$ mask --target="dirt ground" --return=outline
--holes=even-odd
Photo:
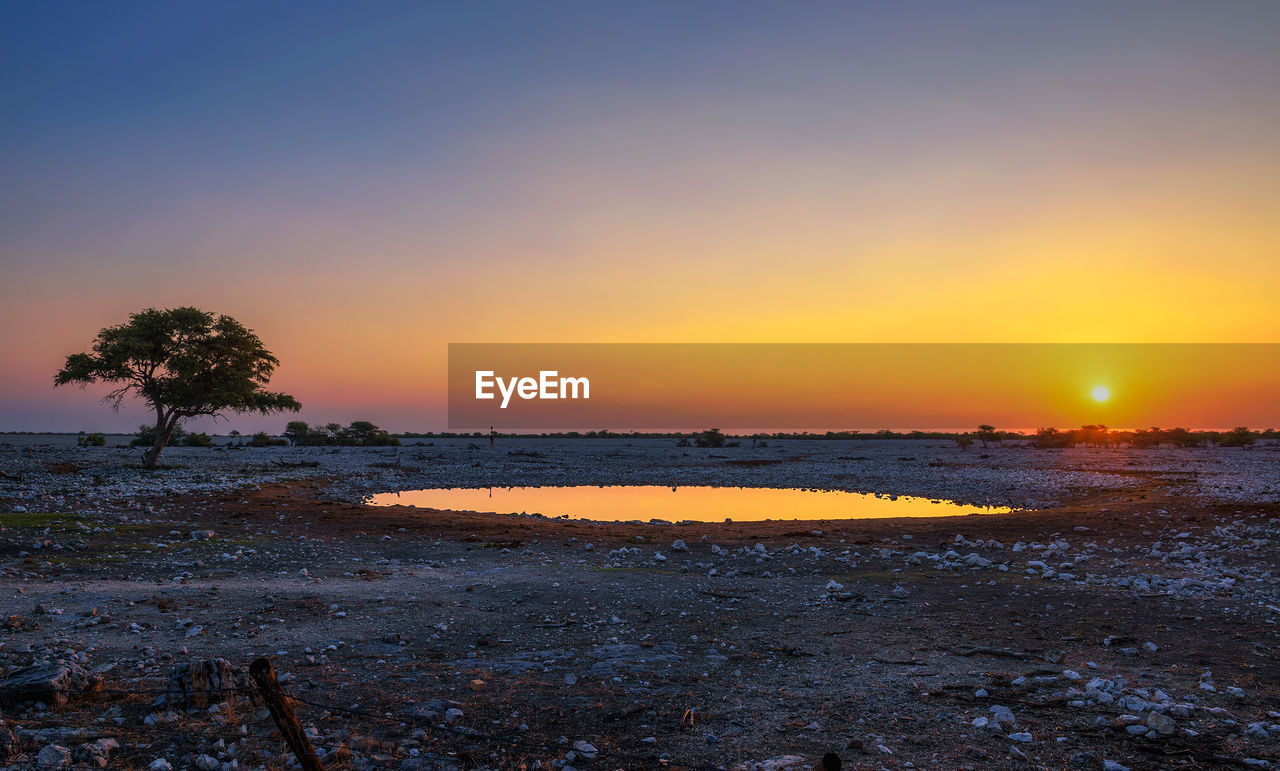
[[[948,518],[692,524],[619,524],[355,505],[326,497],[327,479],[262,485],[258,489],[156,496],[130,513],[14,514],[5,518],[0,547],[7,621],[0,643],[5,671],[53,657],[81,656],[103,684],[61,706],[13,702],[1,708],[11,768],[36,767],[42,747],[117,738],[106,767],[243,768],[283,768],[291,759],[261,704],[246,700],[209,711],[152,707],[175,663],[221,657],[242,671],[257,656],[271,657],[328,767],[821,768],[824,754],[836,753],[844,768],[1170,768],[1265,767],[1280,760],[1280,694],[1273,570],[1277,562],[1276,504],[1206,500],[1171,489],[1166,477],[1134,472],[1125,489],[1097,490],[1050,510]],[[1173,559],[1175,545],[1198,553]],[[76,762],[103,765],[80,750]]]

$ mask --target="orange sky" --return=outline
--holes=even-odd
[[[994,2],[988,15],[827,7],[796,12],[709,6],[677,20],[637,8],[491,17],[424,10],[302,24],[284,14],[246,26],[229,11],[207,9],[208,19],[119,19],[121,47],[106,49],[93,28],[64,29],[44,49],[22,41],[62,19],[17,19],[10,29],[15,120],[0,131],[5,177],[0,189],[0,429],[125,429],[142,421],[139,409],[112,416],[88,393],[49,386],[65,354],[85,349],[97,330],[145,307],[195,306],[232,315],[256,330],[283,362],[273,385],[299,397],[311,422],[368,418],[394,429],[443,429],[448,342],[1280,342],[1280,101],[1275,7],[1161,3],[1160,26],[1138,11]],[[280,428],[281,418],[244,418],[218,428]],[[351,48],[332,49],[338,28],[370,33],[341,37]],[[178,54],[156,41],[189,40]],[[283,47],[273,25],[293,31]]]

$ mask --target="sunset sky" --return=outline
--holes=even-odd
[[[313,423],[367,418],[393,430],[444,429],[448,342],[1280,342],[1280,4],[1272,1],[1009,2],[297,3],[5,3],[0,17],[0,430],[129,430],[146,417],[137,405],[115,414],[97,402],[102,391],[51,388],[65,355],[86,349],[98,329],[142,308],[190,305],[232,315],[256,331],[283,362],[272,385],[296,395]],[[216,428],[281,429],[284,418],[244,418]]]

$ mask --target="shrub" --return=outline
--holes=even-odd
[[[1248,448],[1257,442],[1260,434],[1242,426],[1223,433],[1219,436],[1218,444],[1223,447],[1237,447]]]
[[[264,432],[258,432],[253,435],[249,442],[250,446],[257,447],[280,446],[287,446],[289,441],[285,439],[273,437]]]
[[[139,426],[138,435],[130,442],[131,446],[138,447],[152,447],[155,442],[155,426],[144,424]],[[179,443],[186,434],[185,430],[179,425],[174,427],[169,439],[170,443]]]
[[[345,428],[336,423],[313,427],[302,421],[293,421],[288,423],[284,435],[290,443],[296,446],[325,446],[329,445],[348,446],[400,446],[400,440],[369,421],[355,421]]]
[[[1031,441],[1032,446],[1039,448],[1063,448],[1068,447],[1072,444],[1072,439],[1070,435],[1062,432],[1055,428],[1050,427],[1048,428],[1039,428]]]
[[[191,433],[186,435],[182,440],[181,445],[188,447],[203,447],[210,448],[214,446],[214,442],[208,434],[202,432],[200,433]]]
[[[699,433],[695,438],[695,442],[698,447],[709,448],[718,448],[724,446],[726,439],[725,435],[717,428],[713,428]]]

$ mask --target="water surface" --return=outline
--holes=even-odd
[[[378,506],[403,505],[442,510],[489,512],[507,514],[539,514],[549,517],[611,521],[685,520],[706,522],[805,519],[861,519],[903,517],[956,516],[1012,512],[1008,507],[982,507],[926,498],[793,488],[621,486],[574,486],[426,489],[373,495],[369,502]]]

